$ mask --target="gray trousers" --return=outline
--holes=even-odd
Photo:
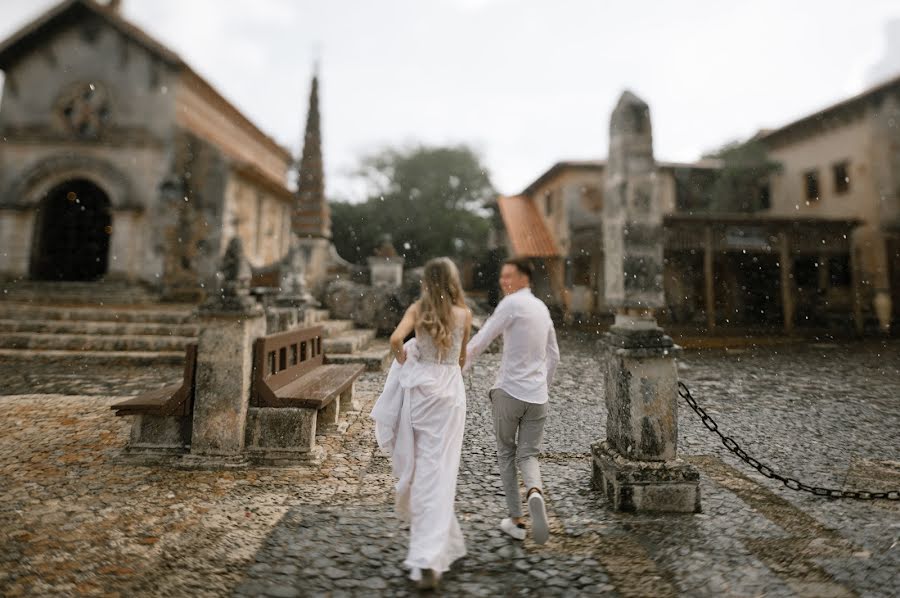
[[[542,483],[538,458],[541,452],[544,428],[548,410],[548,404],[534,404],[518,400],[501,389],[493,389],[488,393],[491,400],[495,434],[497,441],[497,457],[510,517],[522,517],[522,500],[519,489],[517,469],[521,472],[526,490],[533,488],[542,489]]]

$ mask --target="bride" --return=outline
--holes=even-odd
[[[420,588],[435,588],[442,573],[448,570],[452,562],[465,555],[465,544],[454,506],[457,479],[466,413],[465,391],[460,369],[464,362],[472,315],[466,306],[458,272],[449,258],[437,258],[426,263],[421,288],[421,296],[407,311],[391,337],[391,346],[395,359],[389,372],[385,387],[372,412],[379,446],[392,455],[394,475],[397,479],[395,505],[398,515],[410,524],[409,549],[404,564]],[[414,331],[416,337],[404,344],[404,339]]]

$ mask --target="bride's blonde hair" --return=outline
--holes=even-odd
[[[453,316],[453,306],[466,307],[465,299],[458,271],[454,263],[448,257],[431,259],[424,265],[421,294],[418,304],[418,314],[415,327],[425,330],[433,339],[437,347],[443,351],[449,350],[452,344]]]

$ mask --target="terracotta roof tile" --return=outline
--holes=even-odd
[[[562,255],[556,243],[532,200],[525,196],[500,196],[497,201],[507,234],[510,240],[515,257],[558,257]]]

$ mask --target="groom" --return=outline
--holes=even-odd
[[[533,536],[536,543],[544,544],[550,535],[543,496],[539,462],[545,422],[548,410],[548,389],[559,361],[559,354],[554,327],[547,306],[531,293],[533,270],[527,259],[508,259],[502,267],[499,282],[504,295],[494,312],[468,344],[464,370],[468,370],[473,362],[499,335],[503,334],[503,350],[499,373],[489,396],[491,401],[499,467],[510,517],[501,521],[500,528],[515,539],[522,540],[526,537],[516,465],[521,472],[526,489]]]

